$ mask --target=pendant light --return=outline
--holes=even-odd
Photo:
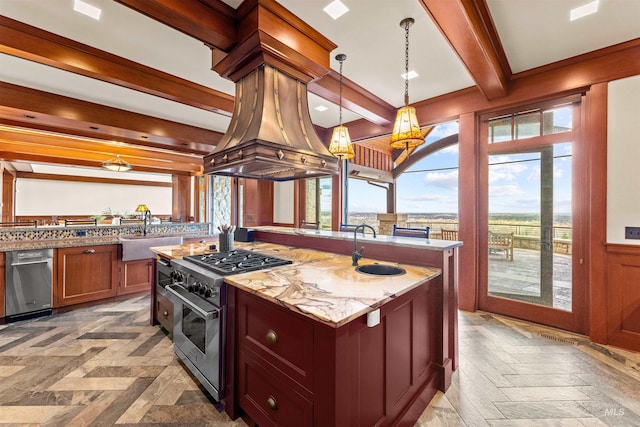
[[[414,18],[404,18],[399,25],[405,29],[405,83],[404,106],[397,111],[396,119],[394,125],[390,145],[393,148],[409,150],[407,149],[418,146],[424,143],[424,139],[418,122],[415,108],[409,106],[408,82],[409,80],[409,29],[414,22]]]
[[[346,54],[339,54],[334,58],[340,62],[340,75],[339,98],[339,126],[334,127],[329,148],[330,152],[342,160],[347,160],[354,157],[354,152],[347,127],[342,125],[342,73],[343,63],[346,58]]]
[[[107,161],[102,162],[101,166],[105,169],[116,172],[123,172],[128,171],[132,169],[132,165],[121,159],[119,153],[115,158]]]

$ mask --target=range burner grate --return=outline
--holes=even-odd
[[[185,257],[186,260],[220,274],[225,275],[237,274],[284,265],[291,264],[292,261],[251,251],[241,249],[237,249],[229,252],[224,252],[189,256]]]

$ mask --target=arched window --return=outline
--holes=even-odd
[[[426,143],[413,152],[407,162],[411,162],[396,179],[396,212],[408,214],[407,225],[413,227],[431,227],[433,238],[439,238],[442,228],[457,229],[458,218],[458,122],[451,122],[438,125],[426,136]],[[401,163],[397,169],[403,168]]]

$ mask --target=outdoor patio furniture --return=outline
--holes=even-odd
[[[442,240],[448,240],[457,241],[458,239],[458,230],[441,229],[441,236]]]
[[[494,253],[497,251],[504,251],[507,259],[513,262],[513,257],[514,233],[498,233],[489,231],[488,242],[489,250],[489,254]]]

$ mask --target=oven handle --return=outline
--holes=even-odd
[[[180,301],[206,320],[215,319],[219,317],[220,309],[206,301],[190,293],[182,287],[177,285],[167,285],[165,288],[169,293],[176,297]]]

